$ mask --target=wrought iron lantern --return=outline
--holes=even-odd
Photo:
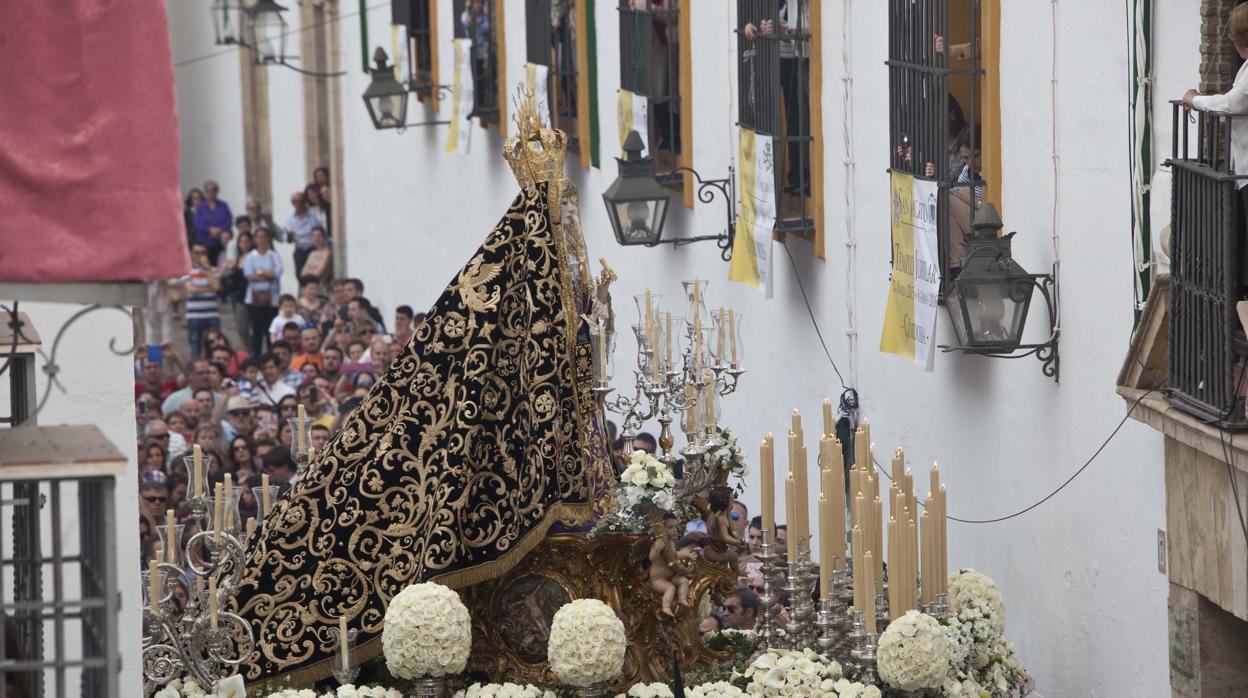
[[[1058,364],[1054,296],[1054,280],[1051,274],[1029,274],[1012,256],[1012,234],[1001,236],[997,233],[1004,226],[993,204],[983,203],[977,209],[968,244],[967,257],[958,276],[954,278],[946,304],[957,346],[941,348],[947,351],[1015,358],[1035,354],[1042,362],[1045,375],[1057,378]],[[1023,344],[1023,334],[1035,289],[1040,289],[1049,312],[1050,334],[1048,341],[1038,344]]]
[[[254,60],[262,64],[287,64],[286,45],[288,26],[284,14],[288,9],[273,0],[256,0],[256,2],[244,9],[244,44],[252,48]]]
[[[363,95],[371,119],[375,128],[379,130],[388,129],[403,129],[406,125],[408,90],[394,78],[394,69],[389,63],[387,53],[378,46],[373,57],[375,65],[371,72],[372,80]]]
[[[617,158],[619,175],[603,194],[609,217],[617,242],[622,245],[641,245],[654,246],[660,243],[672,192],[659,184],[655,178],[656,166],[652,157],[642,155],[643,143],[638,131],[630,131],[623,146],[625,158]]]
[[[211,14],[213,22],[215,43],[219,45],[237,45],[241,43],[241,21],[243,17],[243,8],[239,0],[213,0],[211,7]]]

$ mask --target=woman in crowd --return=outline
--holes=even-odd
[[[309,210],[317,219],[318,224],[326,230],[329,228],[329,215],[330,215],[328,203],[321,196],[320,189],[316,184],[312,183],[307,185],[304,190],[305,198]]]
[[[249,324],[252,332],[251,345],[252,354],[259,355],[264,349],[264,344],[267,340],[269,326],[276,315],[276,305],[280,292],[280,278],[283,271],[283,264],[281,258],[271,246],[271,233],[263,227],[254,232],[255,249],[248,253],[245,259],[243,272],[248,284],[244,301],[248,310]]]
[[[235,252],[234,258],[227,258],[221,265],[222,298],[229,312],[233,314],[235,328],[239,334],[240,343],[245,346],[252,346],[249,318],[245,300],[248,283],[243,271],[246,256],[254,249],[253,237],[250,232],[240,232],[231,249]],[[236,366],[231,366],[231,376],[236,372]]]
[[[229,469],[232,473],[244,470],[254,470],[255,448],[250,437],[246,435],[238,435],[230,443],[230,451],[228,455]]]
[[[193,188],[188,191],[184,201],[184,223],[187,237],[188,247],[193,238],[192,218],[196,209],[204,199],[204,193],[198,188]]]
[[[168,455],[166,449],[160,443],[150,442],[144,447],[143,470],[142,480],[150,480],[149,471],[154,471],[164,475]]]

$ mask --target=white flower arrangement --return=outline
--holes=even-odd
[[[466,666],[471,648],[471,628],[469,612],[455,591],[435,583],[411,584],[392,599],[386,611],[382,637],[382,647],[390,673],[398,678],[409,679],[446,676],[461,673]]]
[[[467,689],[462,689],[454,694],[454,698],[555,698],[555,694],[550,691],[546,691],[530,684],[516,684],[508,682],[501,684],[494,683],[486,684],[475,683]]]
[[[773,648],[758,656],[743,673],[733,672],[734,679],[747,682],[746,695],[767,698],[774,696],[815,695],[831,698],[880,698],[881,693],[878,688],[843,679],[841,665],[808,648],[800,651],[792,651]]]
[[[1003,634],[1005,626],[1005,607],[1004,600],[998,588],[990,577],[973,569],[963,568],[949,577],[948,584],[949,603],[953,613],[957,614],[973,599],[978,599],[986,606],[985,614],[993,619],[993,623],[998,626],[997,635]]]
[[[548,655],[551,670],[561,682],[572,686],[587,687],[615,678],[622,671],[626,647],[625,629],[623,623],[611,608],[598,599],[578,599],[562,606],[553,618],[548,647]]]
[[[657,682],[648,684],[634,684],[627,692],[616,695],[616,698],[674,698],[674,694],[667,684]]]
[[[748,698],[748,695],[739,688],[725,681],[718,681],[704,684],[684,690],[686,698]]]
[[[941,688],[949,674],[951,651],[944,627],[935,618],[911,609],[901,617],[892,621],[880,638],[877,653],[877,662],[880,678],[891,687],[905,691],[912,691]]]
[[[192,678],[185,678],[181,679],[173,679],[162,688],[154,694],[154,698],[208,698],[209,694]]]
[[[325,693],[321,698],[404,698],[402,693],[396,689],[380,687],[356,686],[351,684],[347,684],[337,688],[335,691]]]
[[[724,440],[725,444],[707,454],[707,460],[729,475],[738,477],[736,492],[739,496],[744,490],[745,481],[749,474],[748,466],[745,460],[743,451],[738,446],[737,441],[731,430],[725,427],[718,427],[718,435]]]
[[[628,533],[649,533],[663,513],[677,513],[678,505],[675,489],[676,479],[666,463],[643,451],[633,451],[630,456],[630,463],[620,476],[619,481],[612,485],[612,511],[598,523],[591,536],[605,532]]]

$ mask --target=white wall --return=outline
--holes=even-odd
[[[1004,2],[1002,36],[1003,214],[1008,230],[1018,230],[1014,255],[1029,271],[1047,271],[1054,259],[1053,230],[1060,234],[1062,317],[1062,383],[1042,377],[1037,360],[1007,361],[942,353],[931,374],[877,350],[888,280],[886,4],[846,0],[824,3],[824,92],[826,262],[812,259],[809,244],[795,239],[789,245],[823,334],[847,381],[857,386],[881,454],[903,446],[917,472],[939,459],[950,490],[951,515],[982,520],[1019,510],[1055,489],[1097,449],[1126,413],[1112,386],[1133,326],[1128,164],[1126,22],[1121,3],[1057,4],[1057,179],[1054,175],[1050,78],[1054,29],[1050,2]],[[1161,439],[1155,432],[1129,421],[1092,466],[1066,489],[1032,512],[1002,523],[951,525],[951,565],[979,568],[999,581],[1009,604],[1009,633],[1045,695],[1166,696],[1166,577],[1156,572],[1155,531],[1165,526]],[[496,132],[474,129],[471,155],[445,153],[446,126],[376,133],[359,101],[368,77],[353,69],[342,79],[350,273],[366,281],[369,296],[389,314],[397,304],[429,305],[498,219],[517,192]],[[615,90],[618,83],[618,20],[614,4],[599,0],[597,21],[602,171],[568,166],[582,193],[583,223],[591,257],[605,256],[621,276],[615,295],[627,317],[630,295],[650,286],[673,305],[682,278],[709,277],[712,301],[737,307],[746,317],[749,367],[737,395],[725,401],[725,422],[736,430],[752,461],[765,432],[783,433],[793,407],[816,419],[823,396],[837,397],[842,388],[818,343],[786,254],[776,247],[774,300],[726,280],[727,269],[709,242],[682,248],[628,249],[614,244],[599,196],[615,176]],[[731,2],[693,4],[694,162],[704,177],[722,177],[733,159],[736,73]],[[1163,100],[1196,82],[1198,1],[1182,0],[1157,10],[1158,147],[1168,149],[1168,113]],[[850,10],[854,195],[846,208],[842,100],[842,10]],[[389,13],[384,6],[369,13],[371,47],[360,47],[357,19],[346,19],[340,28],[346,66],[354,66],[362,50],[389,44]],[[688,236],[714,234],[724,226],[722,202],[673,211],[668,231]],[[507,75],[513,84],[524,75],[524,4],[507,2]],[[441,0],[443,82],[451,77],[450,0]],[[279,103],[298,104],[298,89],[275,78],[271,98],[277,127]],[[219,145],[183,130],[186,147],[212,150]],[[1046,317],[1034,303],[1030,334],[1038,338]],[[847,248],[846,214],[852,214],[857,247]],[[858,335],[847,333],[851,308]],[[275,142],[275,185],[281,167]],[[756,488],[745,499],[756,509]],[[181,82],[197,78],[179,70]]]
[[[120,686],[122,696],[136,696],[142,694],[140,553],[137,527],[138,515],[136,440],[133,399],[134,372],[130,355],[115,355],[109,348],[110,339],[120,351],[132,346],[133,325],[128,314],[111,309],[101,309],[85,315],[67,329],[57,355],[58,379],[65,389],[64,394],[54,389],[43,410],[36,415],[38,425],[93,424],[128,458],[127,468],[115,484],[115,499],[117,582],[121,597],[121,614],[117,623],[122,667]],[[20,309],[28,315],[43,339],[45,352],[50,352],[56,334],[82,306],[70,304],[21,304]],[[78,549],[78,527],[74,511],[76,497],[70,495],[64,503],[64,547],[67,555]],[[37,394],[42,398],[47,389],[47,378],[42,372],[45,362],[40,359],[35,362],[38,373]],[[81,656],[81,638],[71,634],[66,641],[66,649],[71,657]],[[9,382],[7,378],[0,382],[0,400],[8,414]],[[79,592],[73,568],[65,589],[68,596]],[[70,694],[75,691],[76,675],[71,672]],[[47,640],[50,644],[53,637],[49,626]],[[0,300],[5,306],[11,306],[10,300]],[[53,683],[47,687],[50,696]]]
[[[182,192],[201,186],[207,180],[217,180],[220,185],[220,197],[230,204],[236,215],[241,215],[246,198],[239,57],[237,47],[215,46],[213,28],[207,3],[170,1],[166,2],[173,56],[178,118],[181,141],[180,177]]]

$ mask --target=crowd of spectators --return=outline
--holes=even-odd
[[[146,343],[135,354],[135,409],[139,460],[140,532],[144,562],[160,553],[159,529],[171,509],[188,539],[195,525],[187,499],[188,471],[184,461],[198,444],[204,456],[210,487],[229,473],[242,493],[240,519],[256,516],[258,507],[251,491],[267,473],[271,484],[286,489],[297,479],[291,422],[302,403],[311,422],[310,444],[320,449],[409,339],[423,316],[401,305],[391,320],[392,333],[359,279],[334,276],[328,169],[316,169],[312,183],[291,195],[292,212],[283,226],[276,225],[257,199],[248,199],[244,215],[234,217],[213,181],[187,194],[185,217],[193,267],[180,279],[150,283],[145,317]],[[283,273],[292,256],[299,288],[282,288]],[[185,331],[185,345],[174,333],[175,325]],[[293,249],[278,250],[273,243],[293,245]]]

